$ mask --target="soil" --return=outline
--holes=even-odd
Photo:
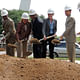
[[[5,51],[5,48],[0,48],[0,51]]]
[[[12,57],[5,55],[1,55],[0,58],[0,80],[80,80],[80,65],[78,64],[73,63],[59,60],[53,59],[55,60],[51,59],[31,59],[25,58],[27,59],[20,58]]]

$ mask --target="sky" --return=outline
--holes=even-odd
[[[58,36],[62,35],[65,30],[65,23],[66,17],[64,12],[64,8],[66,5],[71,7],[72,9],[72,17],[74,17],[76,22],[76,33],[79,32],[80,32],[80,13],[77,8],[78,3],[80,3],[80,0],[31,0],[31,2],[30,9],[34,9],[37,13],[37,14],[41,15],[42,13],[47,19],[47,12],[49,8],[53,9],[55,13],[53,17],[54,18],[56,19],[58,24],[57,27],[57,35],[60,35]],[[0,0],[0,9],[5,8],[9,10],[14,9],[19,9],[20,4],[20,0]]]

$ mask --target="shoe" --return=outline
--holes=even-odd
[[[26,56],[29,56],[33,53],[29,51],[30,52],[26,52]]]
[[[22,58],[25,58],[31,55],[33,53],[31,52],[26,52],[26,54],[24,54]]]

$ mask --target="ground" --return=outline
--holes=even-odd
[[[27,58],[25,59],[12,57],[5,55],[0,55],[0,80],[80,80],[80,64],[77,64],[64,61],[59,60],[47,59],[27,59]]]

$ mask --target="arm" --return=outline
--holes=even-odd
[[[71,19],[69,20],[67,25],[68,27],[66,31],[64,32],[62,36],[60,36],[60,40],[62,40],[64,35],[65,38],[69,33],[73,27],[74,24],[75,26],[75,20],[73,18],[69,18]]]
[[[57,31],[57,20],[55,20],[55,34]]]
[[[16,35],[17,41],[19,41],[19,36],[20,28],[20,24],[19,22],[17,26]]]
[[[9,38],[9,37],[12,33],[16,33],[15,26],[14,27],[14,23],[15,22],[11,21],[8,23],[9,29],[10,30],[6,33],[5,38]]]
[[[66,37],[69,33],[73,27],[74,24],[75,26],[75,21],[72,17],[68,22],[67,26],[68,26],[66,31],[64,32],[62,36]]]
[[[54,38],[56,36],[57,28],[57,20],[55,20],[55,24],[54,33]]]
[[[45,30],[46,28],[46,20],[44,20],[42,30],[43,35],[46,36]]]
[[[47,39],[46,34],[46,20],[44,20],[43,25],[42,31],[44,38],[45,41]]]
[[[29,35],[31,34],[31,23],[29,23],[29,33],[27,35],[27,39],[29,39]]]

